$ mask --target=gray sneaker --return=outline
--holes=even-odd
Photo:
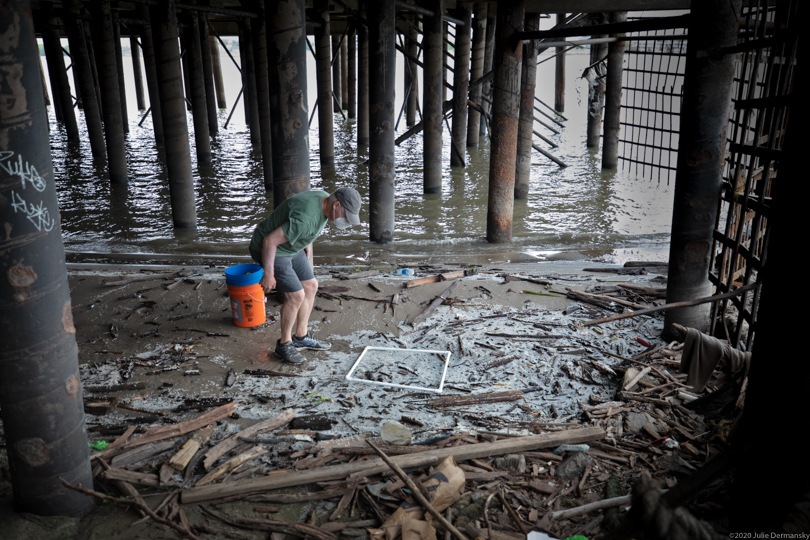
[[[293,364],[299,364],[304,363],[306,359],[296,348],[292,342],[281,343],[278,339],[275,351],[275,355],[282,359],[285,362]]]
[[[300,350],[327,350],[331,348],[331,344],[327,342],[316,340],[308,332],[308,334],[300,338],[294,335],[292,337],[292,343],[294,347]]]

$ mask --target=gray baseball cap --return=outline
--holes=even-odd
[[[336,190],[333,195],[339,202],[346,212],[346,219],[353,225],[360,225],[359,213],[361,206],[361,199],[359,194],[353,187],[341,187]]]

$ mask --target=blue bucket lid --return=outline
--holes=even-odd
[[[263,270],[260,265],[252,263],[236,265],[225,269],[226,281],[227,285],[238,286],[247,286],[259,283],[263,276]]]

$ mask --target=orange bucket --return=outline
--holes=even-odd
[[[262,324],[266,321],[265,304],[265,296],[262,287],[258,283],[253,285],[241,286],[228,285],[227,288],[231,303],[235,325],[241,327],[253,327]]]

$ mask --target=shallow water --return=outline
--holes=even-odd
[[[456,260],[471,262],[498,262],[573,258],[620,262],[631,259],[663,259],[667,257],[674,185],[635,177],[624,171],[601,171],[601,153],[585,148],[585,104],[588,86],[578,77],[589,60],[586,51],[567,55],[566,123],[558,135],[537,124],[535,128],[560,146],[550,151],[569,165],[563,169],[534,151],[529,200],[515,202],[512,243],[497,245],[487,244],[485,238],[488,179],[488,137],[482,137],[479,148],[467,149],[467,168],[449,167],[449,132],[445,125],[444,184],[441,194],[422,194],[422,136],[414,136],[396,148],[396,234],[394,242],[383,246],[368,241],[368,224],[342,232],[329,227],[315,245],[316,263],[374,264]],[[236,107],[227,130],[223,128],[230,110],[220,110],[220,133],[212,140],[213,164],[208,172],[197,169],[190,112],[189,125],[197,199],[198,227],[194,232],[173,230],[166,172],[153,138],[150,116],[138,127],[143,112],[136,109],[131,61],[125,58],[130,131],[127,136],[129,186],[110,186],[105,170],[92,162],[88,141],[70,149],[50,110],[52,151],[66,249],[71,252],[244,255],[254,224],[273,208],[272,195],[264,192],[260,155],[250,145],[241,101]],[[334,114],[336,171],[322,173],[318,157],[317,114],[310,130],[311,188],[330,191],[339,185],[352,185],[366,198],[368,194],[367,148],[356,148],[356,123]],[[538,68],[538,96],[547,103],[553,103],[553,62],[544,62]],[[239,90],[239,74],[223,51],[221,55],[230,108]],[[310,108],[314,102],[314,67],[310,57]],[[403,118],[396,134],[408,129]],[[548,145],[535,138],[536,144],[549,149]],[[79,111],[79,126],[85,128]],[[367,210],[360,214],[367,222]]]

